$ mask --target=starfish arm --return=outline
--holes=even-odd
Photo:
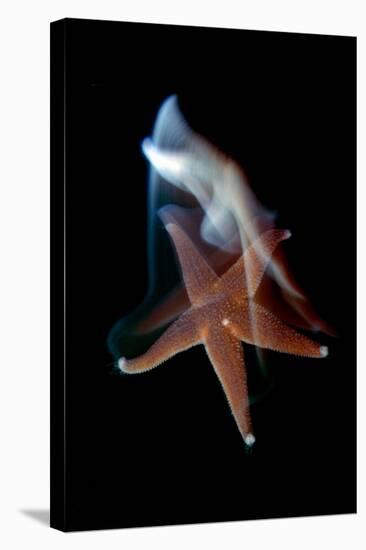
[[[291,233],[287,230],[281,230],[273,229],[262,233],[235,263],[221,278],[220,284],[233,290],[237,290],[243,286],[247,288],[249,296],[253,296],[258,288],[271,257],[276,248],[280,242],[290,237]]]
[[[244,356],[242,344],[226,330],[214,331],[210,330],[204,341],[205,349],[217,375],[225,393],[236,423],[245,442],[249,447],[253,444],[255,440],[253,433],[252,425],[249,408],[249,403],[246,372],[244,362]]]
[[[228,326],[233,335],[245,342],[263,348],[295,355],[320,358],[325,357],[328,353],[327,347],[323,346],[300,333],[284,323],[261,305],[251,302],[247,312],[243,313],[239,311],[232,312]]]
[[[184,281],[188,295],[192,304],[200,303],[202,299],[208,296],[212,287],[219,279],[213,270],[198,251],[188,236],[174,223],[167,223],[166,228],[173,240],[179,259],[182,270]]]
[[[183,314],[173,323],[168,328],[146,352],[140,356],[132,359],[128,359],[121,357],[117,363],[122,372],[132,374],[145,372],[154,368],[179,353],[201,343],[201,338],[196,317],[192,309],[190,309]]]

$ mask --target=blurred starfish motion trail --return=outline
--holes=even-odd
[[[120,371],[127,373],[140,373],[150,370],[178,353],[200,344],[204,345],[209,359],[221,383],[237,425],[246,445],[251,447],[255,441],[250,413],[249,398],[242,342],[255,346],[259,365],[264,366],[263,349],[272,350],[302,356],[322,358],[328,354],[328,349],[292,327],[331,334],[331,329],[314,311],[288,268],[280,243],[290,237],[290,231],[275,228],[274,215],[261,205],[250,188],[244,173],[235,161],[225,155],[188,126],[179,109],[176,96],[171,96],[162,104],[156,120],[152,137],[143,140],[142,149],[150,164],[148,227],[149,288],[145,300],[133,313],[117,322],[109,336],[109,348],[117,360]],[[175,276],[177,264],[181,275]]]

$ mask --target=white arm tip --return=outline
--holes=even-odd
[[[320,349],[320,353],[322,357],[326,357],[328,354],[328,347],[326,346],[321,346]]]
[[[118,361],[118,366],[121,371],[124,372],[124,368],[126,363],[126,359],[123,357],[121,357]]]
[[[244,438],[245,443],[250,447],[255,443],[255,438],[253,434],[249,433]]]

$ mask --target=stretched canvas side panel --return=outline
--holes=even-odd
[[[51,24],[51,175],[51,412],[51,424],[50,521],[51,527],[63,530],[66,528],[66,511],[65,476],[66,472],[65,393],[65,254],[65,123],[65,21],[58,21]]]

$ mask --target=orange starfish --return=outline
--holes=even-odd
[[[327,347],[322,346],[285,324],[272,313],[254,301],[254,297],[270,259],[279,242],[290,237],[290,231],[273,229],[265,232],[248,248],[235,264],[220,277],[211,268],[185,233],[175,223],[169,223],[166,227],[174,243],[182,270],[184,281],[191,304],[190,308],[181,315],[143,355],[132,359],[120,358],[118,362],[119,368],[126,373],[140,373],[152,369],[177,354],[199,344],[203,344],[223,388],[240,432],[246,444],[250,447],[255,442],[249,408],[247,378],[241,341],[271,350],[309,357],[325,357],[328,352]]]

